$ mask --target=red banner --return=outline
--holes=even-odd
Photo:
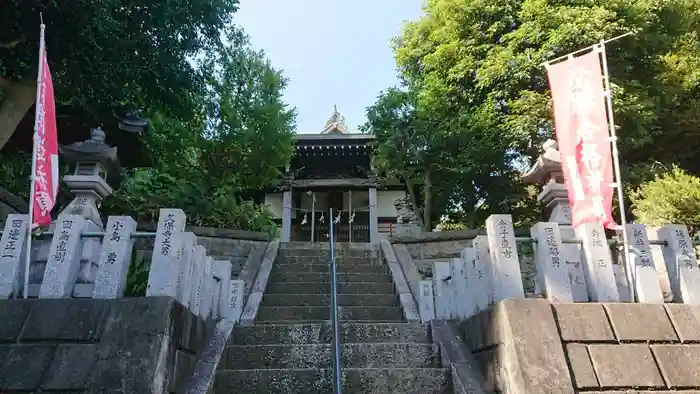
[[[613,177],[612,160],[607,117],[599,52],[595,50],[590,53],[548,66],[547,70],[554,106],[554,115],[556,135],[572,212],[572,225],[576,227],[583,223],[600,223],[609,229],[616,226],[611,213],[613,193]]]
[[[50,70],[47,62],[42,33],[41,44],[38,89],[37,95],[34,142],[35,155],[34,162],[34,188],[31,192],[31,198],[33,206],[32,227],[47,226],[52,222],[51,211],[54,207],[57,194],[59,181],[58,172],[58,149],[54,94]]]

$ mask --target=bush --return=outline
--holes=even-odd
[[[674,167],[671,171],[643,184],[630,194],[633,205],[633,213],[639,223],[651,226],[658,226],[666,224],[683,224],[688,226],[691,236],[696,236],[700,227],[700,178],[689,174],[679,168]]]

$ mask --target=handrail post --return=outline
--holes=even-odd
[[[342,382],[341,371],[340,341],[339,324],[337,298],[337,270],[334,249],[334,235],[333,208],[330,209],[329,232],[330,248],[331,280],[331,319],[333,326],[333,334],[334,348],[333,355],[334,359],[333,363],[334,383],[334,394],[341,394],[341,386]]]

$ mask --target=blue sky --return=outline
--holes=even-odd
[[[289,82],[284,98],[286,103],[297,108],[297,133],[319,133],[332,112],[334,103],[346,119],[351,132],[357,131],[357,127],[365,122],[365,108],[373,103],[380,91],[397,83],[395,64],[389,42],[390,38],[400,34],[404,21],[419,19],[423,0],[240,0],[240,9],[234,16],[235,23],[243,27],[251,38],[253,47],[264,50],[276,68],[282,69]]]

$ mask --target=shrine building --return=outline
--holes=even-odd
[[[320,134],[295,134],[296,153],[284,174],[282,182],[275,188],[271,188],[265,195],[265,203],[281,226],[281,241],[328,242],[329,224],[333,219],[335,240],[339,242],[378,243],[381,238],[393,235],[397,217],[394,200],[407,197],[403,182],[393,179],[384,179],[378,176],[374,169],[372,155],[373,135],[349,132],[344,117],[335,109]],[[334,217],[329,216],[332,208]]]

